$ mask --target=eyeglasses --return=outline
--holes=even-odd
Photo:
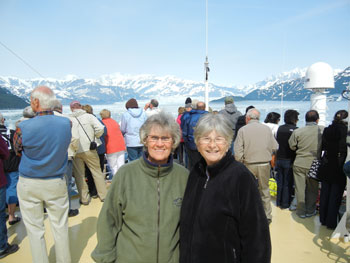
[[[158,136],[149,135],[147,136],[150,142],[158,142],[160,139],[162,143],[168,143],[172,141],[172,138],[171,137],[163,136],[160,137]]]
[[[211,144],[209,143],[213,142],[218,145],[223,145],[227,143],[226,139],[223,137],[217,137],[213,139],[212,139],[209,137],[201,137],[199,140],[200,143],[203,144]]]

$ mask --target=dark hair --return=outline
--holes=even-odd
[[[333,122],[337,122],[338,123],[342,121],[348,117],[348,112],[345,110],[340,110],[336,112],[334,116]]]
[[[286,111],[284,115],[284,122],[287,124],[296,124],[297,120],[298,122],[298,117],[299,113],[295,110],[290,109]]]
[[[279,119],[280,121],[280,116],[282,116],[278,113],[274,112],[269,112],[271,113],[268,113],[264,121],[266,123],[271,123],[278,124]]]
[[[319,119],[319,115],[317,111],[315,110],[309,110],[305,115],[305,121],[308,122],[315,122]]]
[[[137,99],[132,98],[128,100],[125,105],[126,109],[133,108],[138,108],[138,104],[136,100]]]
[[[158,107],[159,104],[157,100],[156,99],[152,99],[150,102],[150,105],[151,103],[154,107]]]
[[[250,109],[255,108],[255,107],[251,105],[252,106],[249,106],[247,107],[245,112],[247,113]]]

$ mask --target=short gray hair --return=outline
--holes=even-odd
[[[229,121],[227,117],[226,116],[222,114],[207,113],[203,115],[202,115],[194,129],[194,136],[195,142],[198,146],[198,143],[200,138],[205,136],[211,132],[215,130],[219,135],[225,138],[228,144],[230,147],[233,137],[234,134]]]
[[[31,98],[34,99],[38,99],[40,103],[41,108],[46,109],[51,109],[52,107],[52,101],[56,99],[56,97],[53,91],[49,87],[45,86],[38,86],[40,87],[36,87],[31,93]]]
[[[161,129],[170,133],[173,141],[172,150],[173,151],[177,148],[180,142],[181,137],[181,133],[179,125],[175,120],[173,116],[170,114],[164,112],[160,112],[160,113],[150,116],[142,126],[141,125],[140,132],[140,140],[143,145],[146,146],[146,141],[149,134],[152,128],[156,126],[161,128]]]
[[[259,120],[260,118],[260,114],[259,110],[255,109],[257,108],[253,108],[247,111],[249,112],[246,113],[246,117],[247,117],[254,120]]]
[[[107,109],[103,109],[102,111],[101,109],[100,115],[102,119],[110,118],[111,116],[111,112]]]
[[[52,101],[51,108],[53,111],[62,111],[62,103],[57,99],[55,99]]]

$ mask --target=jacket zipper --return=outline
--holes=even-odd
[[[157,183],[158,201],[158,211],[157,228],[157,253],[156,262],[159,263],[159,253],[160,235],[160,203],[160,168],[158,165],[158,172]]]
[[[233,252],[234,260],[233,262],[236,262],[237,259],[236,252],[235,248],[233,248]]]
[[[209,174],[207,170],[206,172],[206,174],[207,178],[204,186],[204,189],[206,189],[207,185],[208,182],[210,177],[209,178]]]

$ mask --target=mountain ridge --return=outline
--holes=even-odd
[[[196,98],[200,98],[204,97],[205,86],[203,82],[198,82],[190,80],[184,80],[171,75],[161,76],[156,76],[148,74],[134,75],[125,75],[117,73],[103,75],[96,79],[85,78],[80,78],[74,75],[68,75],[63,79],[45,78],[22,79],[14,77],[0,77],[0,85],[8,90],[14,95],[28,101],[30,93],[35,86],[44,85],[51,87],[63,104],[68,104],[71,100],[78,99],[83,103],[98,104],[107,104],[119,101],[125,101],[132,97],[138,99],[163,98],[174,99],[179,99],[190,96]],[[233,96],[238,99],[249,100],[280,100],[283,88],[284,100],[308,100],[312,92],[303,88],[303,78],[307,69],[301,69],[297,68],[290,71],[268,77],[263,80],[256,83],[243,86],[224,87],[209,83],[210,93],[210,99],[218,99],[228,96]],[[342,90],[346,89],[346,85],[349,85],[350,71],[350,66],[344,70],[335,70],[335,89],[328,91],[335,99],[339,99]]]

